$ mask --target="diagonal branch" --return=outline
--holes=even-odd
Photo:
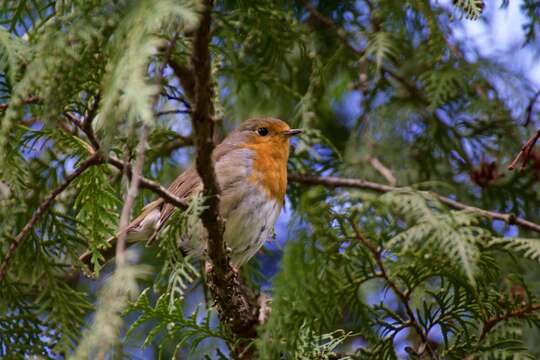
[[[194,90],[195,100],[192,117],[192,121],[198,147],[197,151],[196,168],[202,180],[204,187],[203,194],[206,200],[206,208],[201,214],[201,220],[208,233],[208,240],[207,251],[211,269],[208,273],[208,285],[216,305],[220,319],[224,324],[228,325],[233,332],[242,338],[251,338],[256,336],[255,327],[257,323],[257,307],[247,294],[241,283],[239,275],[230,265],[229,258],[223,238],[225,224],[219,213],[220,189],[217,179],[212,158],[214,147],[213,138],[214,128],[212,96],[211,63],[209,46],[211,37],[210,35],[212,0],[204,0],[204,6],[199,25],[195,32],[191,61],[195,82]],[[233,350],[241,357],[250,352],[245,342]]]
[[[514,318],[522,318],[531,313],[540,310],[540,303],[533,303],[531,304],[527,304],[510,311],[506,313],[501,315],[495,316],[484,321],[484,322],[478,341],[479,345],[483,341],[486,336],[495,326],[501,322]]]
[[[379,269],[379,276],[385,280],[385,281],[401,302],[409,319],[409,323],[418,335],[425,348],[429,353],[431,359],[438,359],[437,355],[430,345],[427,335],[418,322],[418,321],[410,304],[410,298],[409,293],[401,290],[394,280],[390,278],[383,261],[381,249],[378,249],[377,246],[367,239],[360,230],[354,221],[349,221],[357,240],[363,244],[369,251],[375,260]]]
[[[366,159],[374,169],[382,175],[387,181],[389,185],[394,186],[396,185],[397,181],[391,170],[384,165],[378,158],[371,156],[367,156]]]
[[[526,164],[535,145],[540,137],[540,129],[538,129],[528,140],[522,147],[517,155],[512,162],[508,167],[509,170],[514,170],[518,162],[521,161],[522,163],[520,171],[524,169]]]
[[[131,211],[138,193],[141,175],[144,163],[144,151],[150,126],[143,124],[138,146],[135,167],[131,179],[123,208],[121,214],[119,224],[119,233],[116,245],[116,264],[117,268],[124,265],[126,260],[125,257],[125,252],[127,233],[129,227],[129,223]],[[127,173],[126,166],[124,166],[124,172]]]
[[[188,204],[183,200],[168,190],[159,183],[149,179],[141,176],[139,182],[140,180],[140,186],[149,190],[153,192],[163,199],[164,201],[173,205],[181,209],[187,209]],[[117,168],[118,170],[123,171],[125,167],[128,178],[132,178],[132,170],[130,165],[125,166],[123,161],[111,155],[107,160],[107,162]]]
[[[34,104],[39,102],[43,100],[40,97],[36,96],[30,96],[30,97],[23,99],[20,100],[15,102],[17,106],[18,105],[29,104]],[[0,110],[4,110],[8,108],[10,105],[10,103],[3,103],[5,104],[0,104]]]
[[[329,187],[345,187],[363,189],[383,193],[400,190],[404,188],[391,186],[359,179],[317,176],[296,174],[289,174],[289,181],[305,184],[314,185],[321,185]],[[478,214],[489,219],[503,221],[511,225],[517,225],[525,229],[540,233],[540,225],[519,217],[514,214],[508,213],[501,213],[470,206],[452,199],[435,193],[432,193],[440,202],[453,209],[467,211]]]
[[[28,222],[10,245],[8,250],[0,266],[0,282],[3,280],[12,261],[16,251],[30,231],[41,218],[46,211],[50,208],[57,196],[61,193],[79,176],[90,167],[99,163],[99,155],[95,154],[83,162],[82,162],[78,168],[71,174],[66,177],[63,182],[48,195],[32,216]]]
[[[526,119],[524,123],[523,124],[524,128],[528,126],[532,120],[533,116],[533,112],[535,105],[537,101],[540,96],[540,90],[538,90],[533,96],[529,102],[529,103],[526,109]]]

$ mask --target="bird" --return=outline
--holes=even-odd
[[[272,236],[275,223],[283,207],[287,186],[287,165],[289,156],[290,138],[301,133],[301,129],[291,129],[285,121],[270,117],[259,117],[249,119],[242,123],[214,148],[212,155],[217,181],[221,190],[219,212],[225,221],[224,240],[229,250],[231,265],[237,269],[251,259],[268,239]],[[146,205],[138,216],[131,222],[126,230],[128,242],[152,242],[162,230],[166,228],[172,214],[179,209],[160,198]],[[194,164],[177,177],[168,188],[171,193],[186,201],[202,193],[203,185]],[[178,239],[179,250],[196,258],[203,258],[207,244],[207,232],[200,220],[195,227],[196,237],[185,235]],[[107,240],[109,247],[102,252],[105,261],[114,256],[114,245],[117,239],[118,234]],[[87,251],[78,258],[92,270],[91,258],[93,253]]]

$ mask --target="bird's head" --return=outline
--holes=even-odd
[[[282,203],[285,194],[287,182],[287,162],[289,155],[289,138],[302,132],[297,129],[291,129],[288,124],[279,119],[265,117],[267,118],[254,118],[244,122],[224,140],[224,144],[232,145],[238,148],[248,149],[252,154],[253,173],[248,179],[262,186],[270,196]]]
[[[231,134],[231,138],[242,143],[242,145],[269,145],[277,147],[284,147],[288,148],[290,137],[301,133],[301,130],[297,129],[291,129],[288,124],[281,120],[274,118],[266,117],[264,118],[254,118],[244,122]]]

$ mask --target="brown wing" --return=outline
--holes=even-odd
[[[176,209],[174,205],[167,204],[161,199],[157,199],[144,207],[140,215],[132,221],[128,227],[128,233],[136,231],[139,226],[146,216],[151,213],[156,209],[160,209],[160,217],[157,229],[149,239],[147,245],[153,242],[161,229]],[[181,199],[187,199],[202,189],[201,181],[195,168],[192,166],[175,179],[167,189]],[[222,143],[215,148],[212,159],[216,162],[227,153],[238,147],[237,145]],[[107,240],[109,247],[101,252],[106,262],[115,255],[115,247],[117,234]],[[93,271],[90,264],[91,256],[91,252],[87,251],[79,257],[79,260],[86,264]]]
[[[171,192],[182,199],[187,199],[202,190],[201,180],[194,165],[176,178],[171,184],[168,189]],[[162,209],[158,227],[153,235],[148,240],[147,245],[150,245],[156,238],[159,232],[176,209],[175,206],[167,203],[163,203],[163,207]],[[239,147],[233,144],[221,143],[215,149],[213,153],[213,159],[214,163],[218,162],[224,155]]]
[[[190,167],[190,168],[177,177],[168,188],[168,190],[180,198],[186,200],[201,189],[201,181],[194,167]],[[158,226],[154,234],[148,239],[147,245],[151,244],[155,239],[161,229],[176,209],[175,205],[164,203],[162,208]]]

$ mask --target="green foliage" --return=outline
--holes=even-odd
[[[16,83],[20,64],[26,58],[28,49],[24,41],[6,31],[5,29],[1,28],[0,31],[0,45],[3,49],[0,53],[0,67],[2,72],[8,75],[8,78],[11,83]]]
[[[395,345],[398,334],[410,333],[411,338],[418,337],[417,328],[429,338],[438,333],[442,338],[431,350],[452,359],[474,354],[477,358],[506,358],[510,353],[517,358],[531,356],[524,346],[522,334],[528,322],[537,329],[539,325],[537,313],[524,311],[518,316],[509,315],[536,301],[533,295],[513,295],[499,285],[503,276],[510,276],[515,272],[495,261],[497,247],[503,247],[512,260],[521,255],[536,259],[538,239],[517,239],[518,246],[508,246],[510,239],[496,237],[480,223],[474,213],[448,210],[427,194],[410,190],[377,197],[354,194],[335,198],[324,206],[304,209],[305,221],[312,225],[299,236],[299,240],[288,245],[284,258],[284,268],[275,280],[271,316],[263,332],[260,347],[263,358],[275,358],[278,353],[295,360],[305,341],[306,333],[295,330],[302,327],[316,339],[317,335],[336,329],[359,332],[356,338],[368,344],[354,356],[369,358],[373,356],[384,359],[396,359]],[[378,301],[369,300],[376,288],[382,292]],[[410,348],[410,354],[427,351],[425,344],[421,350]],[[520,281],[518,287],[527,292],[528,287]],[[320,195],[312,192],[310,202]]]
[[[274,239],[241,273],[252,290],[271,298],[269,319],[259,326],[252,348],[259,359],[529,359],[540,357],[539,279],[540,241],[530,231],[487,218],[476,211],[454,211],[439,203],[433,191],[474,207],[511,214],[540,224],[540,158],[536,150],[522,173],[510,173],[504,169],[537,124],[536,84],[516,69],[519,58],[532,55],[539,26],[538,1],[524,0],[519,4],[524,20],[523,47],[494,57],[482,42],[472,44],[469,36],[460,36],[466,22],[479,19],[492,27],[506,10],[506,0],[499,9],[481,0],[455,0],[452,5],[431,1],[263,1],[216,0],[212,12],[212,90],[217,128],[225,133],[249,116],[276,116],[305,131],[292,145],[289,172],[352,177],[396,184],[401,190],[378,194],[328,187],[311,187],[290,181],[285,216],[290,231],[276,226]],[[220,324],[205,285],[204,262],[180,252],[179,238],[196,243],[203,198],[190,198],[188,210],[175,212],[153,246],[137,246],[131,264],[111,270],[100,255],[107,239],[117,234],[124,174],[106,163],[89,167],[52,201],[18,246],[14,241],[46,199],[87,157],[97,138],[101,156],[132,161],[140,125],[151,126],[142,175],[166,186],[193,160],[195,139],[188,121],[195,104],[185,86],[189,76],[175,74],[177,64],[191,75],[194,32],[202,5],[197,1],[103,0],[5,1],[0,11],[0,265],[13,257],[0,287],[0,358],[106,358],[140,356],[132,349],[151,348],[159,357],[231,358],[240,338]],[[102,278],[81,281],[79,254],[88,248]],[[132,215],[156,197],[146,189],[140,192]],[[172,41],[171,60],[164,57]],[[93,288],[101,288],[96,302]]]
[[[118,120],[118,114],[122,114],[132,123],[136,121],[142,121],[150,125],[153,121],[153,103],[159,89],[148,82],[148,67],[152,57],[156,54],[159,47],[165,45],[164,41],[156,35],[162,28],[190,31],[196,23],[195,6],[189,1],[150,1],[142,0],[133,5],[126,4],[127,12],[120,21],[106,49],[106,55],[111,61],[107,64],[102,86],[103,92],[100,117],[103,125],[107,126],[106,130],[110,132]]]
[[[6,312],[6,316],[0,317],[0,332],[2,335],[0,338],[0,355],[4,358],[11,356],[17,356],[14,354],[28,354],[46,356],[47,354],[46,349],[49,344],[43,337],[46,335],[53,335],[53,333],[44,333],[42,329],[44,324],[29,310],[18,304],[17,309],[20,314],[10,314]]]
[[[142,346],[146,347],[159,337],[159,343],[158,347],[160,354],[168,346],[174,346],[173,354],[177,354],[182,347],[188,347],[193,354],[201,342],[208,338],[220,338],[232,342],[233,340],[222,330],[212,325],[212,310],[207,310],[200,316],[202,310],[198,307],[188,316],[184,315],[183,303],[179,298],[171,304],[169,300],[169,295],[165,293],[157,299],[155,305],[152,305],[149,298],[149,289],[146,289],[130,307],[130,311],[139,311],[142,313],[133,324],[126,335],[129,335],[144,323],[152,321],[156,324],[148,331]]]
[[[420,79],[424,84],[427,96],[430,102],[432,108],[436,108],[456,98],[457,95],[466,88],[464,72],[449,68],[442,68],[428,71],[420,75]]]
[[[123,265],[116,268],[115,271],[105,283],[102,288],[98,300],[100,303],[93,320],[89,327],[85,332],[76,351],[68,357],[72,359],[85,359],[97,357],[111,350],[118,340],[119,332],[122,326],[123,322],[121,315],[127,305],[127,301],[136,297],[139,290],[137,284],[137,279],[142,277],[148,274],[148,269],[142,266]]]
[[[299,341],[298,350],[295,355],[295,359],[302,360],[300,359],[310,360],[308,359],[329,360],[335,358],[334,350],[347,339],[354,335],[351,333],[346,333],[340,330],[339,330],[326,334],[319,335],[319,338],[314,341],[313,336],[309,334],[309,328],[302,326],[298,331]],[[354,359],[352,356],[342,356],[341,359],[348,360]]]
[[[484,9],[485,5],[483,0],[453,0],[453,5],[462,10],[468,20],[469,19],[475,20],[480,17]]]
[[[105,166],[97,166],[90,169],[78,179],[76,185],[78,192],[73,205],[77,212],[76,219],[80,225],[81,233],[87,241],[88,250],[92,253],[91,258],[91,262],[94,267],[96,273],[99,274],[100,264],[103,260],[100,250],[108,246],[106,240],[115,232],[118,222],[117,209],[121,202],[117,197],[114,190],[110,185],[107,178],[108,172]]]
[[[396,57],[396,51],[397,46],[393,42],[390,34],[383,32],[378,32],[369,37],[364,56],[368,57],[373,56],[377,71],[380,71],[381,66],[386,60],[391,59]]]
[[[402,217],[407,224],[404,231],[398,233],[388,241],[388,249],[399,248],[402,252],[423,250],[427,252],[435,251],[449,255],[450,261],[457,260],[456,269],[463,269],[470,282],[474,284],[480,258],[481,248],[489,237],[489,232],[478,225],[478,218],[472,214],[461,211],[445,211],[437,201],[427,193],[421,194],[405,191],[401,192],[384,194],[379,200]]]

